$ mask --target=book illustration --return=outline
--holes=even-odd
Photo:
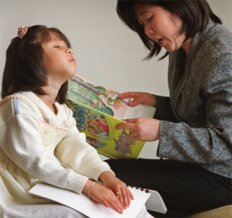
[[[107,114],[105,114],[94,109],[73,101],[67,98],[66,102],[69,107],[73,109],[73,115],[76,121],[77,127],[80,132],[85,132],[88,143],[95,147],[99,153],[105,156],[112,158],[133,158],[138,156],[143,146],[144,142],[134,141],[129,135],[129,131],[125,130],[126,129],[120,130],[116,130],[114,125],[123,122]]]
[[[137,158],[144,145],[144,141],[134,141],[129,135],[129,130],[116,130],[116,125],[123,122],[123,119],[139,116],[147,117],[140,112],[149,111],[148,117],[152,117],[154,113],[154,109],[139,106],[134,108],[128,106],[125,101],[119,98],[119,94],[115,91],[107,89],[101,86],[97,86],[83,80],[82,78],[75,76],[69,81],[68,92],[66,100],[66,104],[71,108],[79,130],[81,132],[85,132],[87,141],[96,148],[99,153],[110,158]]]
[[[100,111],[109,115],[114,116],[121,118],[122,118],[126,111],[128,107],[125,102],[121,99],[119,98],[119,94],[115,91],[108,89],[107,89],[102,86],[97,85],[97,86],[85,81],[79,77],[75,76],[70,80],[69,85],[69,94],[73,100],[77,101],[85,105]]]
[[[134,200],[132,200],[130,206],[124,210],[122,214],[117,213],[115,210],[106,207],[100,204],[94,202],[84,195],[83,194],[79,194],[53,186],[43,183],[38,183],[33,187],[29,191],[29,193],[54,201],[72,208],[82,213],[91,218],[136,218],[142,208],[145,204],[147,200],[150,196],[150,193],[143,191],[139,189],[128,187],[134,196]]]
[[[134,139],[130,137],[129,136],[125,129],[123,129],[119,138],[118,139],[117,141],[116,139],[114,140],[115,144],[115,149],[118,154],[123,157],[126,157],[126,155],[131,154],[132,154],[132,147],[135,143]]]

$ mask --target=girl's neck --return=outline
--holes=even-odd
[[[56,110],[55,104],[59,89],[57,89],[50,87],[43,87],[43,89],[46,94],[44,95],[39,95],[40,99],[56,114],[57,112],[57,108]]]

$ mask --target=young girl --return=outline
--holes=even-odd
[[[47,201],[29,194],[28,191],[33,185],[40,181],[68,190],[81,194],[82,193],[86,195],[94,201],[112,208],[121,214],[124,209],[128,207],[133,196],[125,184],[114,175],[108,164],[102,161],[94,148],[85,141],[85,136],[79,132],[72,116],[72,112],[64,103],[67,87],[67,81],[75,74],[76,68],[76,61],[67,38],[60,30],[40,25],[19,28],[18,36],[13,39],[7,50],[6,62],[4,71],[2,89],[2,100],[0,104],[0,175],[7,189],[18,203],[22,205],[46,203]],[[56,205],[55,210],[47,216],[53,217],[60,213]],[[79,213],[70,210],[69,213],[75,217],[80,217]],[[41,216],[45,217],[40,211],[36,209]],[[51,212],[53,206],[49,205]],[[65,215],[68,216],[66,207]]]

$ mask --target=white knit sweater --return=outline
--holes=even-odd
[[[72,116],[72,112],[67,106],[56,103],[57,114],[54,114],[44,102],[32,92],[21,92],[5,98],[0,103],[0,174],[7,188],[12,195],[21,202],[28,203],[43,202],[43,200],[28,194],[28,190],[38,181],[42,181],[64,189],[70,190],[80,194],[85,184],[89,178],[96,180],[102,172],[111,170],[107,163],[103,162],[94,148],[85,141],[85,135],[79,132],[76,126],[75,121]]]

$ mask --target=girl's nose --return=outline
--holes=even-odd
[[[72,49],[70,48],[68,48],[67,51],[67,53],[72,55],[73,53]]]

